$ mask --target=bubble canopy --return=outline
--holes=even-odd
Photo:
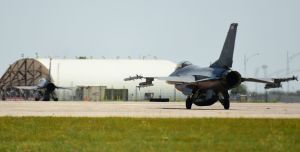
[[[192,65],[192,63],[188,61],[182,61],[178,63],[176,67],[176,70],[179,69],[183,68],[187,66]]]

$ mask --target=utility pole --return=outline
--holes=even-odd
[[[259,55],[259,53],[254,53],[256,54],[252,54],[252,55],[247,57],[247,54],[244,54],[244,77],[248,77],[247,72],[247,64],[250,59],[254,57]],[[247,87],[248,87],[247,82],[246,82],[243,84]]]
[[[137,87],[138,89],[137,85],[135,88],[135,101],[139,100],[138,99],[137,94],[138,94]]]
[[[287,50],[287,61],[286,65],[287,63],[286,71],[286,75],[288,78],[289,74],[289,68],[290,68],[289,64],[290,56],[289,58],[289,53]],[[287,93],[289,93],[289,82],[287,82]]]
[[[268,66],[266,65],[262,65],[262,69],[264,70],[264,77],[267,78],[267,70]]]
[[[257,79],[259,72],[260,68],[258,66],[255,71],[255,76]],[[259,84],[255,83],[255,92],[258,93],[258,85]]]
[[[35,52],[35,58],[38,59],[39,57],[37,52]]]
[[[176,88],[174,86],[174,101],[176,101]]]
[[[296,57],[300,55],[300,52],[294,54],[290,56],[289,57],[289,53],[287,50],[287,56],[286,61],[287,59],[286,64],[287,67],[286,68],[286,72],[287,78],[290,74],[290,61],[291,61],[296,58]],[[287,92],[288,94],[290,90],[289,89],[290,85],[289,87],[289,82],[287,82]]]
[[[262,65],[262,67],[264,71],[264,77],[267,78],[267,70],[268,66],[266,65]],[[265,91],[265,101],[268,102],[268,93],[266,88]]]
[[[244,74],[247,78],[247,64],[250,59],[254,57],[259,55],[259,53],[256,53],[252,55],[247,57],[246,53],[245,55],[244,53]]]

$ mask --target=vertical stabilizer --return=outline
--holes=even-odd
[[[222,51],[220,56],[218,60],[213,63],[210,67],[228,68],[231,68],[232,66],[233,60],[233,56],[235,43],[237,28],[238,24],[236,23],[232,23],[230,26],[226,39],[224,43]]]

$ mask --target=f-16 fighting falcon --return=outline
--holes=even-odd
[[[175,85],[176,89],[180,91],[187,96],[186,103],[186,108],[191,110],[192,104],[199,106],[209,106],[219,101],[220,101],[224,108],[225,109],[229,109],[230,106],[229,95],[228,91],[238,86],[243,82],[247,81],[252,82],[265,83],[265,89],[275,88],[282,87],[281,82],[284,82],[298,79],[294,76],[289,78],[276,78],[264,79],[250,78],[242,77],[240,73],[237,71],[232,70],[234,48],[237,29],[238,23],[232,23],[229,28],[229,30],[225,41],[223,47],[220,57],[212,64],[209,67],[201,68],[187,61],[179,63],[177,67],[174,72],[167,77],[145,77],[138,75],[133,77],[125,78],[124,81],[128,81],[136,79],[144,79],[147,81],[139,83],[139,87],[143,87],[152,86],[153,79],[163,80],[167,81],[167,83]]]
[[[52,59],[50,57],[49,69],[47,78],[41,78],[36,86],[15,86],[15,88],[23,90],[34,90],[35,92],[35,100],[38,101],[41,99],[44,101],[50,101],[51,97],[54,101],[58,101],[57,94],[56,96],[55,89],[71,89],[69,88],[56,86],[52,81],[51,74],[51,63]]]

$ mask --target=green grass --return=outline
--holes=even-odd
[[[196,119],[157,119],[135,118],[93,118],[47,117],[0,117],[0,151],[41,151],[45,152],[50,151],[138,151],[295,151],[300,152],[300,119],[220,119],[216,118]]]

